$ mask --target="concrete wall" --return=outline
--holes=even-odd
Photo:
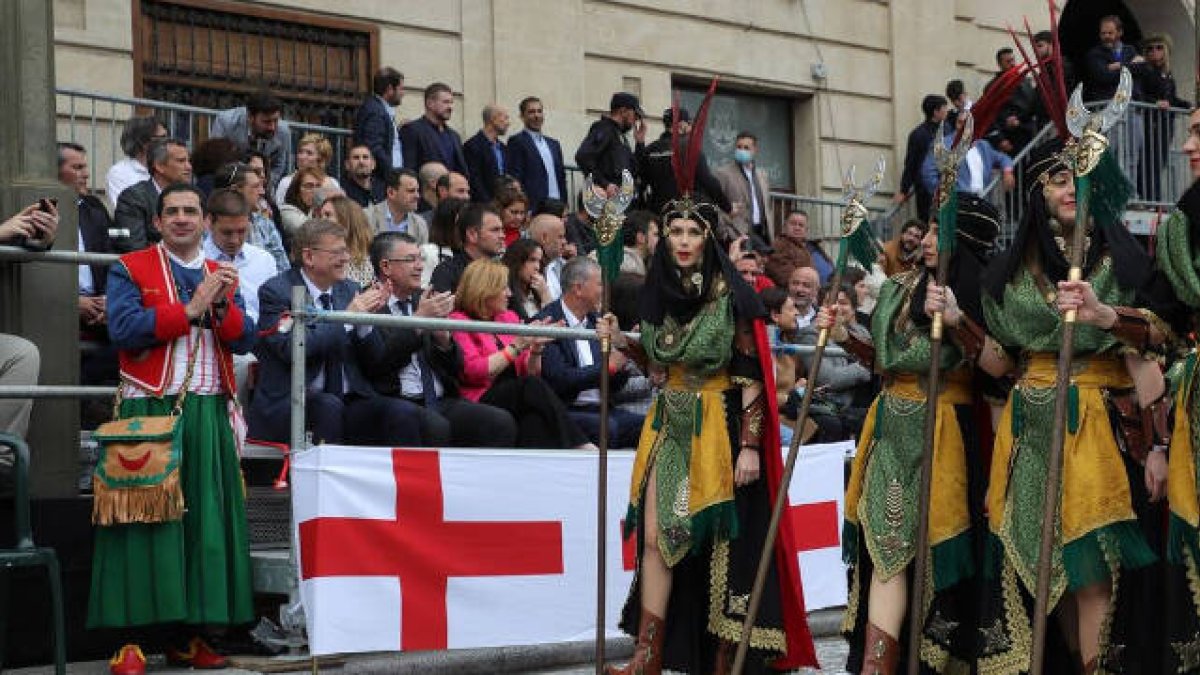
[[[480,107],[494,99],[514,109],[522,96],[541,96],[547,108],[546,131],[562,140],[568,156],[615,90],[630,88],[641,94],[646,111],[658,111],[670,105],[672,77],[706,78],[718,73],[731,87],[795,99],[795,173],[798,193],[836,196],[843,167],[857,163],[861,174],[882,152],[892,169],[883,191],[893,190],[906,134],[920,119],[919,102],[925,93],[942,93],[947,79],[962,77],[974,98],[992,75],[994,50],[1012,44],[1004,28],[1029,16],[1035,31],[1049,26],[1045,0],[595,0],[358,0],[336,4],[323,0],[257,0],[261,4],[371,21],[380,27],[380,60],[405,72],[408,92],[401,109],[408,117],[421,114],[421,88],[437,79],[448,83],[459,97],[452,123],[467,137],[478,129]],[[131,95],[133,86],[130,0],[55,0],[58,85]],[[1137,11],[1175,20],[1182,0],[1149,0],[1137,3]],[[1191,27],[1179,44],[1177,58],[1188,58]],[[810,66],[825,62],[829,77],[815,81]]]

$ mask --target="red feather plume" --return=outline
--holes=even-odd
[[[706,94],[697,111],[692,123],[692,128],[685,147],[680,147],[677,123],[679,119],[679,97],[676,91],[672,103],[672,119],[673,123],[671,131],[672,167],[680,196],[691,195],[694,185],[696,172],[701,150],[709,107],[720,77],[714,77]]]

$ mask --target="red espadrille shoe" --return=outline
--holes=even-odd
[[[144,675],[146,671],[146,658],[138,645],[134,644],[126,644],[119,649],[109,662],[110,671],[111,675]]]
[[[189,666],[195,669],[218,669],[225,668],[227,664],[227,659],[213,650],[203,639],[197,636],[192,638],[188,643],[186,651],[180,651],[172,648],[166,651],[167,660],[171,665]]]

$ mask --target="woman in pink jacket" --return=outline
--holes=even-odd
[[[540,377],[542,348],[552,339],[498,334],[460,332],[453,335],[463,354],[463,365],[459,377],[461,395],[467,399],[502,408],[510,412],[518,423],[517,446],[527,448],[595,448],[569,416],[565,406],[549,386]],[[508,307],[510,296],[508,269],[503,263],[487,259],[473,261],[466,269],[456,290],[455,311],[450,314],[451,319],[489,321],[518,324],[520,319]]]

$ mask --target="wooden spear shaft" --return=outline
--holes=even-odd
[[[741,675],[748,652],[751,631],[759,609],[783,511],[788,501],[788,490],[798,456],[802,432],[807,419],[829,334],[829,329],[823,329],[819,332],[809,369],[806,387],[793,429],[792,438],[778,490],[762,553],[760,557],[732,670],[732,675]],[[835,306],[845,267],[845,253],[839,253],[839,261],[830,285],[832,300],[826,306]],[[761,452],[772,452],[778,449],[764,447]],[[774,395],[774,392],[764,392],[764,395]]]
[[[1064,314],[1060,351],[1058,356],[1052,432],[1043,502],[1043,511],[1036,591],[1033,642],[1030,669],[1031,675],[1042,675],[1048,618],[1051,575],[1053,565],[1052,556],[1057,525],[1063,453],[1065,442],[1069,382],[1073,355],[1073,339],[1076,323],[1076,312],[1072,310]],[[1076,221],[1072,236],[1069,277],[1071,281],[1081,281],[1084,237],[1089,214],[1090,180],[1087,175],[1078,175],[1076,179],[1077,209]]]
[[[924,428],[924,446],[921,463],[919,489],[917,537],[908,614],[910,621],[907,668],[908,675],[918,675],[920,666],[920,649],[924,618],[924,597],[929,564],[929,519],[933,463],[936,444],[936,427],[937,403],[941,388],[941,358],[943,330],[943,316],[940,311],[933,315],[930,332],[930,354],[931,362],[929,370]],[[945,287],[951,251],[939,250],[935,276],[938,287]],[[944,224],[948,220],[943,216],[941,220]]]
[[[595,675],[603,675],[605,663],[606,616],[606,561],[607,507],[609,394],[610,380],[608,364],[611,351],[611,339],[606,337],[600,340],[601,354],[600,385],[600,419],[598,445],[597,501],[597,573],[596,606]],[[601,269],[603,283],[601,317],[607,316],[610,308],[610,283]]]

